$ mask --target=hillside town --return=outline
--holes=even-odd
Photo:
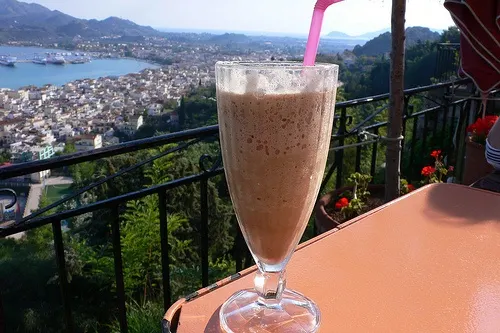
[[[0,144],[4,152],[10,153],[11,157],[9,163],[19,163],[33,160],[49,158],[62,151],[67,143],[73,143],[77,151],[96,149],[119,143],[119,139],[116,135],[117,130],[131,137],[143,124],[145,116],[169,115],[171,123],[179,120],[174,107],[180,104],[181,97],[188,91],[196,87],[209,85],[214,82],[214,65],[217,60],[268,60],[273,56],[270,50],[238,55],[221,54],[216,46],[208,45],[203,48],[185,45],[177,54],[177,61],[157,69],[149,69],[119,77],[103,77],[96,79],[84,79],[73,81],[62,86],[46,85],[42,87],[28,86],[18,90],[0,89]],[[157,57],[167,59],[170,55],[172,46],[159,53],[154,49],[146,50],[133,50],[135,58],[151,58],[152,51]],[[31,176],[31,181],[40,182],[47,174]],[[288,55],[274,51],[280,57],[285,59]]]

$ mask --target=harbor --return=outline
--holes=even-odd
[[[22,47],[0,46],[0,55],[15,57],[15,62],[12,66],[0,65],[0,88],[18,89],[29,86],[35,86],[39,87],[49,84],[60,86],[73,81],[83,79],[97,79],[101,77],[115,76],[119,76],[131,73],[137,73],[147,68],[157,68],[158,65],[136,59],[120,57],[112,57],[106,54],[91,52],[70,52],[63,50],[37,48],[33,47]],[[65,61],[59,61],[59,64],[55,64],[55,57],[49,57],[52,55],[60,55]]]
[[[18,63],[32,63],[42,65],[46,65],[50,64],[54,65],[77,64],[84,64],[92,61],[91,56],[84,53],[47,53],[44,55],[35,54],[31,59],[27,58],[23,58],[19,59],[16,57],[8,55],[0,55],[0,65],[11,67],[14,67]]]

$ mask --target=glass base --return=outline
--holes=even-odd
[[[219,313],[220,325],[223,333],[279,333],[283,332],[304,333],[316,333],[320,324],[320,311],[313,301],[301,294],[291,290],[285,289],[280,302],[268,299],[262,299],[256,291],[252,289],[238,291],[226,301],[222,306]]]

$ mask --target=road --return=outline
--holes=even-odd
[[[41,196],[43,192],[44,186],[63,185],[72,184],[73,182],[72,178],[68,177],[52,177],[45,180],[43,184],[32,184],[30,187],[29,193],[23,215],[24,218],[29,215],[33,212],[37,210],[39,206]],[[19,239],[24,236],[24,232],[8,236],[10,238]]]
[[[69,177],[52,177],[54,178],[49,178],[44,181],[44,184],[35,184],[31,185],[23,217],[27,216],[38,209],[40,201],[41,196],[44,186],[63,185],[72,184],[73,180]]]

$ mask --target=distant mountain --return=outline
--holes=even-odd
[[[370,32],[363,34],[359,36],[357,37],[361,39],[365,39],[369,40],[375,38],[380,35],[382,34],[390,31],[390,28],[385,28],[387,29],[377,30],[379,31]]]
[[[353,38],[353,36],[351,36],[345,33],[337,31],[333,31],[328,34],[325,36],[332,38],[337,38],[341,39],[346,38]]]
[[[128,20],[121,19],[116,17],[111,17],[101,21],[97,20],[88,20],[76,18],[56,10],[52,10],[37,4],[30,4],[14,0],[0,0],[0,38],[9,39],[24,39],[28,40],[33,39],[74,37],[79,35],[83,37],[124,36],[153,36],[160,35],[160,32],[152,28],[138,25]]]
[[[250,37],[243,34],[227,33],[221,35],[217,35],[211,38],[210,41],[214,43],[224,43],[222,44],[231,43],[243,43],[248,42],[252,39]]]
[[[333,31],[326,35],[326,37],[330,38],[343,39],[351,39],[368,40],[372,39],[390,30],[388,27],[387,29],[385,29],[373,32],[369,32],[364,34],[355,36],[351,35],[341,32],[337,31]]]
[[[441,34],[446,30],[444,29],[430,29],[431,31],[436,32],[440,34]]]
[[[353,53],[358,56],[362,55],[371,56],[376,56],[385,54],[390,52],[391,46],[391,32],[386,32],[369,41],[362,46],[358,45],[354,48]],[[420,27],[410,27],[406,29],[406,46],[407,48],[412,46],[419,42],[434,41],[439,40],[440,34],[432,31],[428,28]]]

